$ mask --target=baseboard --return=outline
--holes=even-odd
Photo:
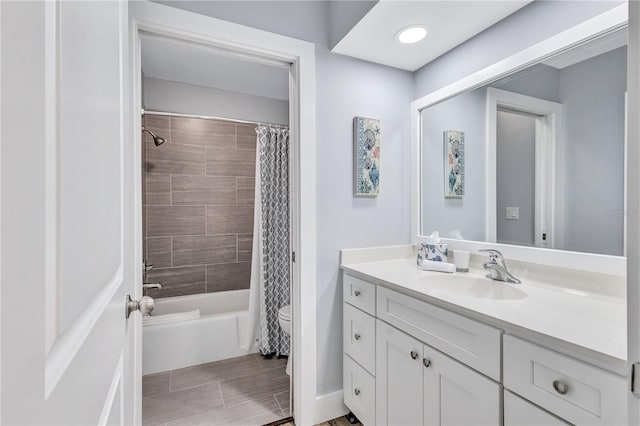
[[[315,403],[313,420],[312,424],[315,425],[343,416],[349,412],[349,409],[344,405],[343,390],[338,391],[316,397],[316,403]]]

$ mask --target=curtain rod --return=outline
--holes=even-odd
[[[222,117],[199,115],[189,114],[175,113],[160,111],[152,111],[143,109],[141,113],[143,115],[147,114],[167,116],[172,116],[188,118],[193,118],[213,120],[218,120],[232,122],[242,124],[253,124],[269,126],[277,126],[284,127],[288,128],[289,126],[284,124],[252,121],[236,119]]]

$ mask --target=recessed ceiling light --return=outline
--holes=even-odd
[[[399,31],[396,35],[397,40],[402,43],[406,44],[410,44],[418,42],[425,38],[427,33],[427,29],[423,26],[419,25],[413,25],[404,28]]]

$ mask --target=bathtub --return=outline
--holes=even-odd
[[[143,374],[149,374],[221,360],[257,352],[255,346],[248,351],[241,348],[241,342],[243,342],[247,332],[249,290],[232,290],[221,292],[155,299],[156,306],[151,315],[155,316],[172,313],[186,312],[200,309],[201,317],[197,319],[161,324],[144,324],[143,329]]]

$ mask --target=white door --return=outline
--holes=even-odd
[[[424,424],[429,426],[478,425],[500,425],[501,409],[501,392],[500,385],[430,347],[424,345],[422,362],[424,378]]]
[[[422,343],[377,319],[376,324],[376,421],[378,425],[403,426],[401,425],[414,426],[423,424],[423,402]]]
[[[125,296],[133,292],[137,266],[132,239],[136,226],[131,214],[136,183],[129,171],[132,152],[128,115],[127,32],[127,4],[123,2],[0,2],[1,28],[1,279],[1,424],[119,425],[140,422],[134,394],[136,349],[132,343],[140,326],[139,313],[125,321]]]
[[[628,106],[627,113],[630,118],[627,122],[627,267],[627,324],[629,372],[635,363],[640,363],[640,213],[640,149],[640,122],[637,118],[640,114],[640,80],[638,76],[640,72],[640,2],[630,0],[629,5],[628,62],[628,84],[627,88],[628,98]],[[635,395],[630,392],[628,400],[629,404],[629,424],[640,424],[640,376],[636,374],[634,386]]]

